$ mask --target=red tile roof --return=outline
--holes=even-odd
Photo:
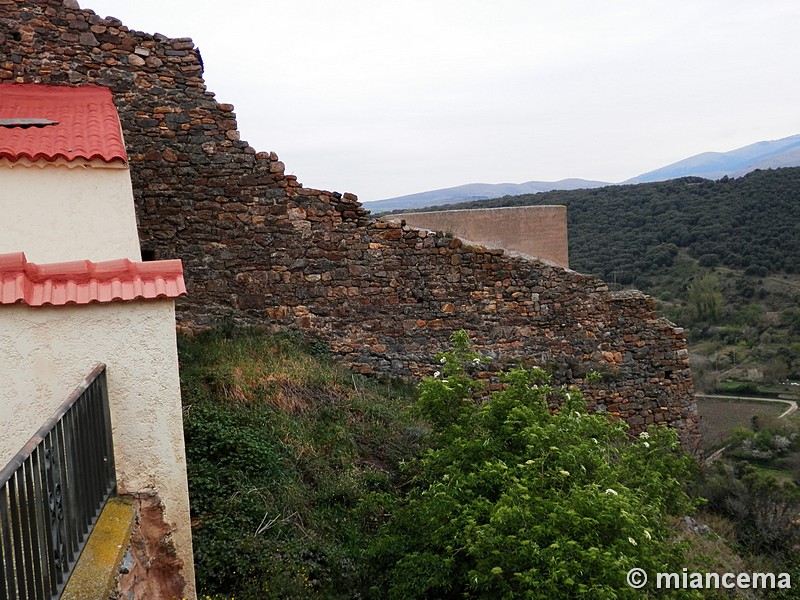
[[[175,298],[186,293],[181,260],[167,260],[148,262],[133,262],[127,259],[98,262],[77,261],[39,265],[27,262],[24,253],[0,254],[0,304],[13,304],[21,302],[33,307],[45,305],[87,304],[95,302],[127,301],[136,299]]]
[[[127,163],[127,158],[118,115],[109,89],[95,86],[83,86],[77,87],[6,83],[0,85],[0,157],[15,161],[25,158],[32,161],[43,160],[51,162],[60,159],[71,161],[78,159],[92,160],[97,159],[107,163]],[[31,120],[58,123],[34,127],[29,124]]]

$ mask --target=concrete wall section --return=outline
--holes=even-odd
[[[5,464],[44,422],[96,363],[106,363],[119,492],[134,494],[156,492],[164,505],[166,523],[174,524],[173,541],[184,566],[184,578],[192,588],[194,581],[186,470],[174,321],[173,301],[167,299],[74,306],[31,308],[25,305],[3,306],[0,315],[0,416],[4,429],[0,442],[0,463]]]
[[[5,216],[0,231],[0,253],[24,252],[29,262],[44,263],[84,260],[98,261],[125,258],[135,261],[141,260],[132,193],[130,173],[127,169],[83,167],[72,168],[48,164],[41,166],[37,163],[27,166],[0,163],[0,205]]]
[[[385,219],[393,221],[404,221],[412,227],[450,233],[463,239],[491,248],[500,248],[521,253],[565,267],[569,268],[566,206],[527,206],[523,207],[431,211],[388,215]]]

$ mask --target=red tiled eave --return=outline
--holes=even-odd
[[[0,126],[0,157],[15,162],[21,160],[54,162],[61,159],[69,162],[80,159],[88,161],[98,160],[108,163],[127,164],[127,158],[118,115],[109,89],[95,86],[53,86],[37,84],[0,83],[0,122],[24,122],[31,119],[43,120],[57,123],[44,126]]]
[[[181,260],[167,260],[148,262],[135,262],[125,259],[98,262],[86,261],[40,264],[27,262],[24,253],[0,254],[0,304],[15,304],[20,302],[35,307],[46,305],[59,306],[70,304],[87,304],[95,302],[129,301],[139,299],[176,298],[186,293]]]

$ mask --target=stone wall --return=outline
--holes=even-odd
[[[566,206],[542,205],[534,206],[414,212],[387,215],[386,220],[403,221],[413,227],[446,232],[489,248],[501,248],[551,262],[565,268],[569,267],[568,250]]]
[[[203,85],[201,56],[189,39],[173,39],[131,31],[114,19],[103,19],[77,6],[75,0],[0,1],[0,81],[34,81],[63,85],[98,84],[113,89],[129,151],[144,256],[183,259],[189,295],[177,305],[178,319],[188,326],[206,326],[228,317],[241,323],[300,328],[318,335],[360,372],[415,376],[431,370],[431,354],[444,347],[452,330],[466,328],[476,345],[495,356],[495,365],[529,362],[550,364],[567,383],[594,369],[605,376],[589,388],[590,403],[627,419],[636,431],[645,423],[662,422],[677,426],[688,440],[696,434],[696,411],[683,331],[655,316],[651,300],[639,294],[612,295],[601,280],[538,262],[505,256],[503,251],[468,246],[456,238],[414,230],[397,223],[374,222],[353,196],[303,188],[274,153],[258,152],[240,138],[232,105],[217,103]]]

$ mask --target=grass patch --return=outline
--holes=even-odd
[[[383,517],[383,507],[368,500],[374,492],[393,493],[401,483],[397,465],[417,452],[422,430],[405,409],[414,401],[414,391],[396,382],[364,379],[333,363],[320,349],[291,334],[267,335],[253,330],[227,336],[217,333],[179,339],[184,421],[195,554],[199,591],[210,596],[221,594],[242,598],[304,597],[349,598],[360,587],[359,554]]]
[[[773,460],[771,464],[767,466],[757,464],[754,460],[750,463],[755,471],[765,477],[773,477],[777,483],[781,485],[786,484],[792,484],[798,477],[797,472],[793,470],[791,466],[784,462],[787,466],[786,468],[780,468],[778,460]],[[794,467],[796,467],[797,457],[793,457]]]

